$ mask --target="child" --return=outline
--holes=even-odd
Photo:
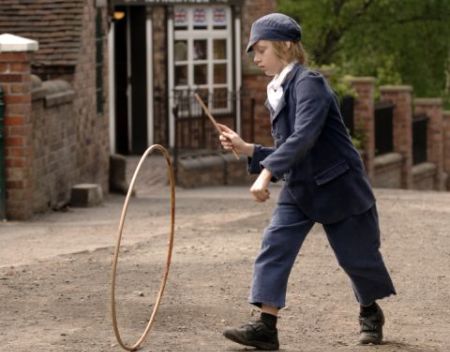
[[[338,103],[326,81],[321,75],[304,67],[305,55],[301,42],[301,28],[294,20],[285,15],[274,13],[258,19],[252,26],[247,52],[254,51],[254,63],[269,76],[274,76],[267,88],[268,97],[266,105],[270,112],[272,131],[275,147],[267,147],[246,143],[233,131],[224,125],[220,125],[222,132],[220,138],[223,148],[249,156],[248,168],[250,172],[260,174],[249,190],[257,202],[265,202],[269,197],[268,185],[271,180],[283,180],[284,184],[269,226],[265,229],[260,253],[255,261],[252,286],[249,301],[261,309],[260,319],[238,328],[227,329],[223,335],[232,341],[264,350],[278,350],[279,346],[276,324],[278,311],[285,306],[285,298],[288,278],[295,259],[307,234],[315,222],[322,224],[340,265],[350,277],[356,298],[360,305],[360,344],[380,344],[382,340],[383,312],[375,301],[396,292],[379,251],[380,241],[377,211],[374,197],[359,154],[352,144],[341,117]]]

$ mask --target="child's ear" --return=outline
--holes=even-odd
[[[291,49],[292,43],[293,42],[287,41],[285,43],[286,49]]]

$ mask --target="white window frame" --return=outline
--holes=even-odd
[[[175,75],[172,76],[169,89],[172,95],[174,90],[192,90],[203,89],[208,90],[209,99],[212,100],[214,89],[227,89],[227,106],[223,108],[217,108],[212,105],[212,101],[208,102],[212,113],[226,113],[232,111],[232,100],[228,98],[228,93],[233,91],[233,56],[232,39],[233,35],[232,28],[232,19],[231,8],[228,6],[178,6],[187,10],[188,14],[188,24],[187,29],[177,30],[173,22],[172,26],[173,40],[170,46],[172,53],[170,66],[174,71],[176,66],[187,65],[188,69],[187,78],[187,84],[175,86]],[[207,25],[206,29],[194,29],[193,12],[197,8],[203,8],[207,9]],[[178,40],[186,40],[188,44],[187,60],[183,61],[175,62],[174,53],[174,43]],[[194,40],[207,40],[207,60],[194,60],[193,44]],[[214,29],[212,14],[214,8],[223,8],[226,12],[226,28],[222,29]],[[207,84],[194,84],[194,65],[199,64],[207,64]],[[226,40],[226,59],[213,59],[213,40],[220,39]],[[214,83],[214,64],[222,64],[226,64],[227,69],[226,76],[226,83]]]

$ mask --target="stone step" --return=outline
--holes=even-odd
[[[71,194],[70,205],[76,207],[89,207],[98,205],[103,202],[103,193],[101,187],[97,184],[93,184],[86,183],[82,184],[77,184],[73,186],[71,190]]]

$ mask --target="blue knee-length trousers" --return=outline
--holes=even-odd
[[[290,272],[304,240],[314,224],[314,221],[306,217],[296,204],[294,199],[287,191],[283,189],[269,225],[264,232],[261,249],[254,266],[253,279],[249,302],[259,306],[263,304],[281,308],[285,307],[286,290]],[[361,214],[355,215],[337,223],[323,225],[329,242],[337,258],[339,264],[350,278],[357,301],[365,306],[373,302],[396,292],[379,250],[380,244],[380,236],[377,211],[375,204],[370,209]]]

